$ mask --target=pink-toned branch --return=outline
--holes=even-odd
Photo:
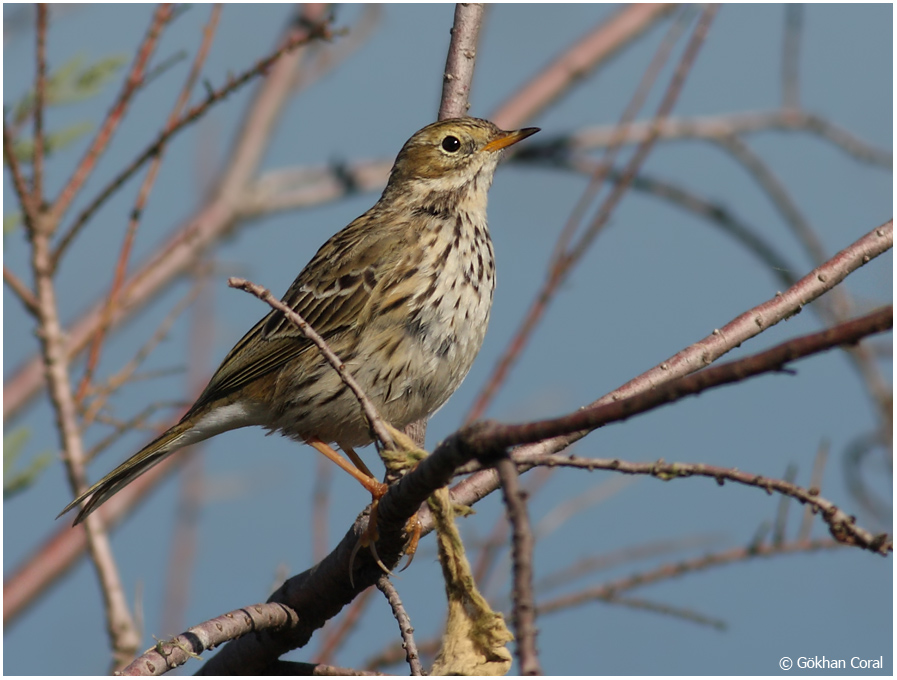
[[[163,29],[173,16],[173,5],[163,3],[158,6],[154,14],[147,34],[138,49],[131,69],[120,93],[78,166],[52,206],[52,213],[56,221],[60,220],[91,173],[124,116],[136,91],[145,77],[147,65],[157,45]]]
[[[482,417],[517,361],[558,290],[607,222],[652,148],[657,135],[654,131],[640,145],[624,169],[621,181],[616,184],[597,211],[595,216],[580,239],[560,256],[530,306],[520,326],[493,370],[485,386],[469,411],[465,421],[469,423]],[[718,5],[708,5],[704,9],[674,73],[656,113],[652,130],[671,113],[718,9]]]
[[[39,309],[38,302],[33,292],[28,288],[26,284],[22,281],[4,264],[3,269],[3,276],[4,282],[19,299],[27,311],[33,316],[37,316]]]
[[[140,220],[160,169],[165,149],[164,144],[158,150],[151,163],[139,190],[134,206],[131,212],[123,243],[116,264],[113,280],[101,318],[89,350],[87,364],[76,394],[76,401],[82,401],[90,387],[94,372],[98,364],[103,343],[110,326],[114,311],[118,304],[126,275],[128,263]],[[165,127],[170,128],[175,125],[183,108],[187,103],[207,57],[221,15],[221,4],[213,6],[209,20],[203,32],[203,38],[185,83],[170,114]]]
[[[46,42],[49,7],[47,3],[37,3],[36,8],[37,23],[36,36],[36,66],[35,101],[33,114],[34,124],[34,132],[32,166],[32,201],[34,205],[39,206],[43,203],[43,184],[45,149],[44,122],[47,76],[46,49]]]
[[[482,23],[485,5],[481,3],[456,3],[450,44],[443,76],[443,86],[440,106],[437,120],[461,117],[466,115],[470,105],[469,99],[473,76],[480,28]]]
[[[221,180],[213,199],[179,227],[171,238],[138,269],[123,285],[120,305],[113,315],[112,324],[117,325],[149,301],[178,276],[191,269],[200,255],[233,226],[237,215],[235,202],[244,187],[235,187],[235,178],[246,175],[253,163],[258,161],[261,151],[251,149],[252,144],[266,145],[272,124],[276,117],[275,109],[283,106],[302,53],[300,48],[324,31],[320,18],[308,29],[294,28],[273,56],[262,60],[234,82],[242,83],[256,77],[267,67],[267,74],[245,120],[235,151],[225,163],[226,167],[241,165],[240,171],[230,170],[227,181]],[[33,356],[4,385],[4,417],[8,418],[36,394],[42,385],[40,359]],[[104,302],[100,301],[84,314],[67,332],[66,352],[72,357],[84,350],[100,323]],[[303,5],[304,16],[308,18],[325,15],[321,5]],[[185,117],[192,120],[207,108],[194,107]],[[145,152],[146,159],[154,154],[158,141]],[[55,253],[57,259],[64,242],[63,238]],[[215,92],[216,100],[223,95],[223,89]]]
[[[53,230],[53,218],[42,210],[29,231],[32,254],[31,262],[35,283],[38,306],[38,335],[50,400],[53,408],[56,428],[71,489],[75,492],[84,487],[86,479],[83,445],[75,400],[70,381],[70,368],[64,346],[64,341],[52,275],[50,240]],[[140,638],[130,612],[103,521],[102,515],[84,523],[88,549],[99,579],[113,661],[113,671],[118,669],[138,650]]]
[[[513,581],[512,600],[513,611],[512,620],[516,633],[517,656],[521,675],[542,675],[541,666],[536,647],[536,632],[535,609],[533,586],[533,564],[534,538],[528,515],[526,503],[520,485],[516,465],[509,457],[502,457],[495,465],[500,480],[508,517],[512,531],[512,563]]]
[[[541,72],[528,81],[526,85],[499,106],[491,116],[493,122],[506,129],[512,129],[532,119],[596,67],[613,57],[623,48],[630,45],[647,30],[676,8],[675,4],[660,3],[656,4],[636,4],[624,6],[614,15],[597,26],[552,62]]]

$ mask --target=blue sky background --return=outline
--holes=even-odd
[[[846,549],[757,560],[673,579],[628,594],[725,620],[726,631],[619,606],[592,604],[539,619],[539,646],[545,672],[556,674],[778,674],[780,657],[884,658],[883,674],[892,674],[892,559]],[[770,272],[710,223],[631,190],[603,235],[569,279],[488,415],[508,422],[562,414],[590,402],[775,294],[780,285]],[[858,517],[866,528],[886,531],[847,492],[841,467],[845,446],[876,425],[870,402],[848,360],[838,352],[798,363],[796,376],[774,375],[712,392],[592,434],[574,448],[578,455],[712,463],[778,477],[793,463],[805,485],[821,440],[832,443],[822,494]],[[188,625],[267,598],[279,572],[295,574],[312,565],[310,511],[317,453],[249,428],[218,437],[205,448],[206,487],[186,612]],[[345,160],[391,158],[412,133],[436,117],[453,5],[384,5],[378,27],[357,53],[288,104],[261,166],[264,170]],[[691,478],[667,484],[600,473],[556,472],[529,506],[535,524],[576,495],[604,486],[604,497],[537,542],[535,567],[537,579],[586,557],[673,539],[713,535],[714,543],[622,566],[572,582],[549,597],[650,569],[659,564],[750,543],[760,525],[773,519],[779,502],[756,489]],[[584,177],[551,169],[507,165],[497,173],[488,211],[498,264],[498,285],[487,342],[465,384],[430,423],[429,447],[458,426],[538,289],[555,238],[585,186]],[[882,149],[892,148],[892,9],[890,5],[806,5],[800,63],[802,105]],[[226,287],[226,277],[240,274],[281,293],[326,238],[374,204],[374,192],[318,207],[255,220],[214,251],[214,344],[207,353],[208,371],[265,311],[260,302]],[[892,216],[892,176],[804,133],[764,132],[746,139],[780,177],[832,255]],[[675,116],[705,116],[774,108],[779,105],[783,6],[723,6],[675,109]],[[4,631],[5,674],[94,674],[108,669],[107,645],[94,570],[84,561]],[[485,117],[569,43],[610,13],[611,5],[494,5],[485,21],[471,100],[471,114]],[[223,157],[250,95],[251,87],[231,97],[170,147],[141,225],[133,262],[138,262],[199,205],[204,181]],[[684,186],[727,207],[777,246],[801,276],[813,268],[778,213],[744,171],[711,143],[659,143],[644,167],[646,172]],[[142,602],[145,647],[181,631],[159,628],[179,482],[172,478],[114,532],[113,541],[127,592]],[[528,124],[541,126],[543,138],[617,121],[666,29],[663,23]],[[191,56],[143,91],[87,188],[87,196],[137,153],[163,124],[186,72],[209,8],[193,4],[164,34],[155,63],[183,49]],[[63,319],[73,319],[106,288],[139,182],[132,181],[97,217],[67,257],[58,279]],[[149,6],[102,5],[73,8],[51,23],[47,52],[51,69],[79,53],[90,59],[130,52],[143,36],[152,10]],[[291,9],[288,5],[227,6],[203,76],[216,85],[269,51]],[[31,490],[4,503],[4,570],[8,573],[62,523],[53,518],[72,496],[60,466],[52,466]],[[437,633],[444,617],[444,598],[432,539],[426,539],[413,566],[396,582],[421,641]],[[122,364],[188,288],[180,282],[109,342],[100,372],[108,376]],[[378,595],[334,664],[357,667],[397,634],[387,605]],[[33,29],[31,23],[4,38],[4,104],[18,101],[33,78]],[[111,406],[124,419],[153,402],[185,399],[185,375],[179,374],[126,387]],[[4,376],[35,350],[31,320],[4,288]],[[892,299],[892,257],[890,252],[848,278],[847,287],[864,310]],[[337,474],[332,488],[331,545],[369,500],[354,481]],[[57,447],[50,409],[41,402],[4,428],[27,427],[29,456]],[[741,357],[821,326],[807,310],[732,353]],[[182,367],[190,326],[183,319],[145,366],[146,370]],[[95,99],[51,112],[50,128],[81,120],[101,121],[118,84]],[[470,544],[489,533],[503,507],[495,495],[461,526]],[[103,454],[89,469],[95,480],[136,450],[147,436],[134,433]],[[50,160],[47,183],[54,196],[83,152],[84,142]],[[28,249],[20,231],[4,239],[4,263],[27,280]],[[874,455],[862,473],[879,496],[891,498],[890,468]],[[321,634],[287,659],[314,661]],[[340,6],[336,25],[354,26],[360,7]],[[501,603],[510,585],[505,576],[483,586]],[[795,536],[803,508],[791,507],[789,537]],[[4,214],[16,205],[6,176]],[[826,537],[826,526],[817,518],[812,535]],[[662,91],[658,86],[645,111],[653,112]],[[88,432],[88,446],[106,433]],[[6,5],[5,18],[22,9]]]

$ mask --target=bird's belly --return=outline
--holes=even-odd
[[[491,310],[492,286],[490,281],[488,286],[481,286],[479,294],[473,295],[460,284],[425,305],[417,305],[401,327],[371,324],[362,341],[354,343],[356,348],[365,348],[350,358],[337,347],[333,347],[383,419],[400,429],[433,413],[445,403],[465,378],[483,342]],[[315,371],[315,398],[309,403],[294,403],[283,412],[272,429],[301,440],[314,436],[326,441],[354,447],[371,443],[370,430],[357,399],[328,363]],[[309,389],[296,385],[280,384],[281,393],[308,394]]]

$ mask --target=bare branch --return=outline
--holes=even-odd
[[[437,119],[442,120],[466,116],[469,106],[469,99],[476,57],[477,46],[485,5],[481,3],[455,3],[454,21],[443,79],[442,97]]]
[[[330,348],[320,335],[292,308],[276,298],[269,290],[240,278],[232,277],[227,280],[230,287],[240,289],[250,293],[280,312],[303,332],[308,339],[312,341],[338,374],[344,383],[355,395],[367,419],[372,431],[387,449],[395,448],[395,442],[372,402],[368,399],[360,386],[339,358]]]
[[[37,299],[32,291],[28,288],[26,284],[22,281],[4,264],[3,269],[3,280],[10,289],[19,299],[28,312],[33,316],[37,316],[39,312],[39,305]]]
[[[54,203],[51,210],[57,223],[62,217],[94,168],[100,156],[104,152],[123,117],[135,93],[145,76],[147,64],[157,45],[163,29],[172,18],[173,8],[171,4],[162,3],[157,8],[154,14],[147,34],[138,49],[129,74],[117,99],[109,112],[82,160]]]
[[[652,131],[640,145],[624,169],[621,181],[617,183],[604,201],[579,241],[566,250],[553,265],[545,282],[535,296],[524,318],[467,415],[465,422],[470,423],[482,416],[506,379],[560,287],[605,225],[627,190],[629,185],[650,152],[657,137],[656,126],[669,115],[703,44],[710,26],[718,9],[718,5],[708,5],[704,9],[666,90],[655,115]]]
[[[148,161],[158,155],[173,136],[192,123],[198,120],[214,105],[222,101],[235,91],[267,72],[283,57],[316,40],[329,39],[331,35],[327,23],[313,23],[308,31],[299,30],[276,50],[237,76],[228,78],[227,82],[218,89],[208,92],[205,99],[174,120],[170,118],[168,123],[155,140],[101,190],[95,198],[78,216],[57,246],[53,257],[58,260],[78,233],[102,205],[135,173]],[[273,123],[274,111],[282,105],[289,89],[285,79],[292,77],[295,64],[290,64],[280,78],[272,78],[270,72],[267,81],[274,81],[263,89],[262,95],[277,90],[276,95],[260,96],[249,120],[263,127],[249,130],[245,125],[243,132],[251,137],[238,146],[233,158],[244,158],[240,164],[241,175],[251,168],[245,162],[256,154],[248,155],[247,149],[260,142],[260,137],[263,132],[266,139]],[[310,5],[304,10],[310,15],[318,5]],[[233,177],[227,185],[232,189],[235,181]],[[254,169],[257,158],[249,164]]]
[[[113,280],[101,318],[89,350],[86,367],[76,394],[76,400],[81,402],[89,388],[98,363],[102,346],[112,320],[114,311],[119,302],[134,241],[142,214],[160,168],[164,150],[163,145],[158,150],[140,187],[134,207],[131,211],[124,239],[116,265]],[[220,18],[221,5],[215,5],[212,10],[210,18],[204,30],[202,40],[187,78],[173,109],[169,115],[166,128],[172,127],[189,99],[190,94],[204,64]],[[61,251],[57,250],[56,258]]]
[[[76,405],[70,380],[70,368],[64,348],[64,339],[53,280],[49,238],[53,231],[53,218],[41,209],[29,231],[31,246],[31,262],[38,308],[38,335],[49,395],[55,418],[55,424],[70,486],[75,493],[86,487],[85,461]],[[139,636],[131,615],[103,521],[101,515],[84,524],[88,548],[99,579],[105,611],[105,618],[113,659],[113,670],[119,669],[138,650]]]
[[[241,166],[239,173],[219,181],[219,188],[212,200],[179,227],[170,239],[143,263],[124,284],[120,306],[111,323],[116,326],[144,305],[177,277],[190,270],[200,255],[233,226],[238,215],[236,210],[237,198],[245,187],[235,187],[235,180],[254,170],[262,151],[251,147],[255,145],[265,146],[273,125],[289,91],[302,53],[301,48],[270,63],[265,59],[253,68],[269,68],[253,101],[232,154],[224,162],[225,167]],[[40,358],[32,357],[4,385],[4,417],[8,418],[34,396],[43,385]],[[71,358],[85,348],[100,321],[104,303],[100,300],[67,331],[66,351]],[[300,27],[292,26],[277,55],[287,48],[307,44],[310,35],[327,30],[320,25],[326,6],[305,3],[302,7],[304,21]],[[198,115],[195,107],[185,116]],[[147,158],[154,153],[154,144],[150,149]],[[310,22],[313,28],[303,28]]]
[[[597,66],[611,58],[676,8],[675,4],[659,3],[655,4],[636,4],[624,6],[608,19],[602,22],[534,77],[518,92],[499,106],[491,116],[493,122],[506,129],[513,129],[533,118]]]
[[[47,3],[37,3],[36,8],[37,21],[36,38],[37,47],[36,57],[35,95],[33,116],[34,122],[34,140],[32,162],[32,201],[34,206],[40,206],[43,202],[43,183],[45,147],[44,128],[44,122],[47,74],[46,53],[46,40],[49,9]]]
[[[377,587],[384,595],[389,603],[400,629],[406,656],[406,660],[409,665],[412,676],[420,676],[424,675],[417,646],[414,639],[414,630],[409,617],[394,586],[386,574],[382,574],[377,583]]]
[[[36,208],[32,202],[22,170],[14,151],[14,140],[13,133],[7,122],[4,111],[3,130],[3,150],[5,165],[9,168],[12,178],[13,187],[23,212],[23,218],[26,228],[32,229],[37,217]]]
[[[602,586],[540,603],[537,607],[539,614],[544,615],[596,600],[610,600],[625,591],[714,567],[723,566],[759,557],[766,558],[780,555],[811,552],[841,548],[842,544],[830,539],[822,539],[813,541],[799,541],[778,545],[766,544],[757,546],[737,548],[673,564],[664,565],[654,570],[633,575]]]
[[[542,671],[536,647],[536,630],[533,585],[533,561],[534,539],[528,516],[525,499],[519,484],[519,478],[515,463],[506,456],[497,461],[496,468],[500,479],[508,516],[512,529],[512,551],[514,584],[513,589],[513,621],[516,632],[517,652],[521,675],[541,675]]]

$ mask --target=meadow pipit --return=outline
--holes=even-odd
[[[461,118],[433,123],[414,134],[399,152],[383,194],[376,205],[327,241],[294,281],[283,299],[324,338],[355,378],[385,420],[398,430],[435,412],[461,384],[481,346],[490,315],[495,279],[493,250],[487,226],[487,195],[501,150],[539,131],[536,127],[507,132],[482,119]],[[235,428],[257,425],[308,443],[329,457],[340,456],[327,444],[336,443],[365,473],[355,474],[375,496],[383,486],[369,475],[352,448],[372,442],[372,434],[356,398],[313,344],[278,311],[272,311],[252,328],[228,354],[196,402],[176,424],[75,499],[60,515],[86,499],[73,523],[77,524],[132,480],[179,449]]]

